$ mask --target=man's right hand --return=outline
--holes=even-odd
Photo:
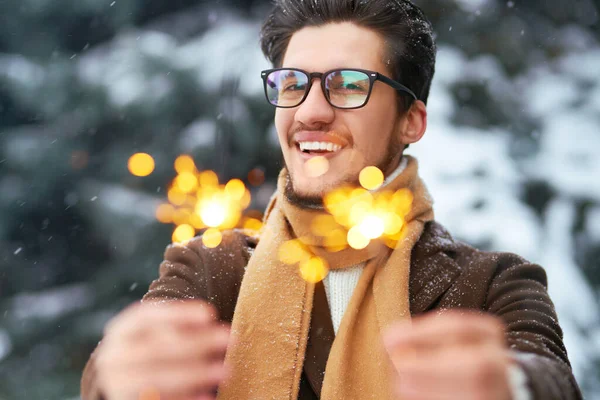
[[[98,348],[95,362],[99,387],[106,400],[139,400],[143,399],[180,400],[205,400],[214,399],[215,388],[226,378],[224,359],[229,339],[229,328],[217,322],[215,309],[207,303],[199,301],[140,304],[129,307],[117,316],[106,326],[104,338]]]

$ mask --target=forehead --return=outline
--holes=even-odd
[[[333,23],[316,27],[306,27],[294,33],[290,40],[283,62],[283,67],[292,67],[304,69],[310,72],[323,72],[327,70],[344,67],[374,70],[382,73],[386,73],[383,58],[385,47],[383,39],[375,32],[369,29],[345,22],[346,23]]]

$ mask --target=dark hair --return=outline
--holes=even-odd
[[[275,0],[273,9],[262,26],[261,35],[261,43],[262,51],[275,68],[281,67],[290,39],[295,32],[307,26],[317,26],[338,22],[352,22],[359,26],[371,29],[381,35],[387,46],[384,62],[392,72],[392,78],[408,87],[416,94],[418,99],[426,104],[435,70],[436,47],[431,24],[420,8],[407,0]],[[413,101],[401,102],[401,109],[408,110]]]

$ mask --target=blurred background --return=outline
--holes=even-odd
[[[260,70],[269,67],[258,47],[258,30],[270,4],[267,0],[22,0],[0,2],[0,400],[78,399],[81,369],[100,338],[104,324],[123,307],[141,297],[158,273],[158,265],[175,226],[157,221],[156,206],[166,202],[168,186],[176,175],[173,162],[180,154],[191,154],[199,169],[215,171],[222,181],[240,177],[252,191],[251,209],[262,211],[273,189],[281,158],[272,122],[274,111],[263,98]],[[455,236],[481,248],[515,252],[547,268],[550,294],[555,301],[573,368],[587,399],[600,399],[600,155],[600,0],[423,0],[418,2],[434,24],[439,45],[437,68],[429,104],[429,129],[424,139],[407,151],[420,159],[422,175],[434,197],[437,217]],[[150,154],[156,163],[152,175],[136,178],[128,169],[129,157],[141,152]]]

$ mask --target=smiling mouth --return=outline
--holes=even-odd
[[[303,141],[296,144],[297,149],[304,155],[309,157],[316,156],[332,156],[341,151],[343,146],[329,142],[313,142]]]

